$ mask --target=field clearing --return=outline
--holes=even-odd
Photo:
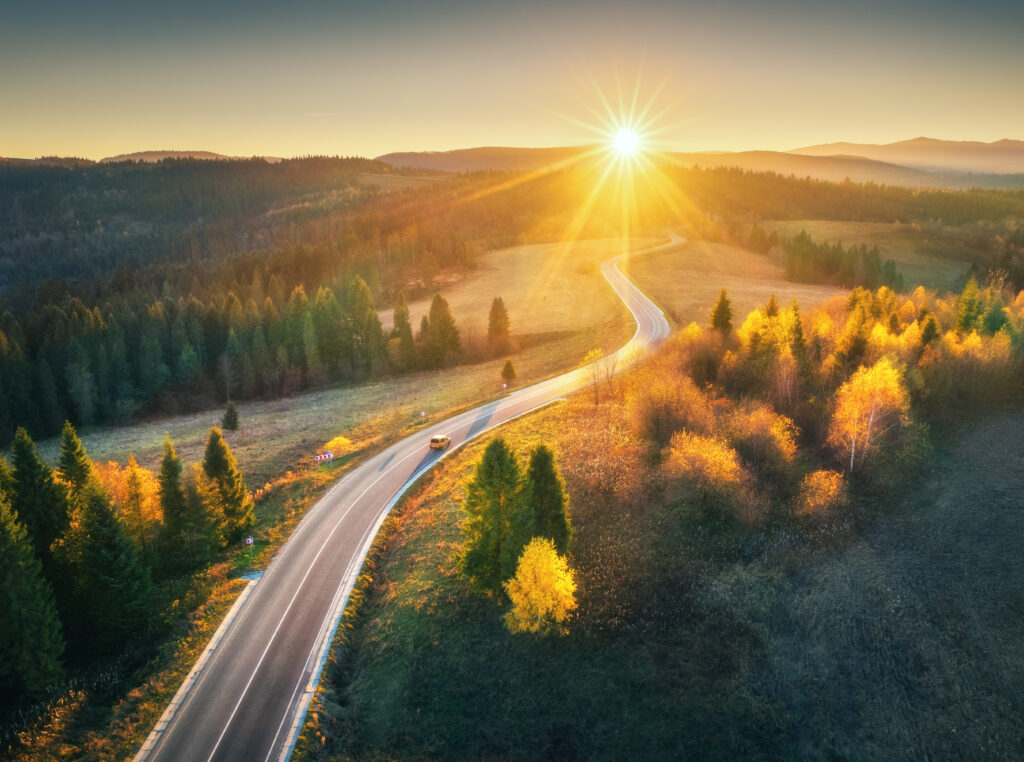
[[[783,268],[767,257],[736,246],[692,240],[677,250],[638,257],[620,268],[633,278],[643,290],[657,302],[682,326],[694,321],[701,325],[707,324],[710,311],[723,287],[727,290],[732,305],[734,325],[752,310],[762,306],[773,293],[784,307],[795,297],[806,313],[834,296],[847,292],[834,286],[795,283],[785,280]]]
[[[958,280],[970,267],[969,255],[970,245],[955,228],[923,229],[918,226],[889,223],[812,220],[772,221],[760,223],[761,228],[787,238],[795,237],[802,229],[816,242],[842,243],[844,247],[860,245],[877,246],[883,260],[892,259],[903,274],[907,285],[911,289],[919,285],[942,291],[952,290]]]
[[[443,293],[450,305],[464,340],[486,340],[488,314],[492,300],[500,295],[509,311],[513,335],[563,331],[595,326],[618,314],[628,314],[600,272],[600,262],[628,248],[633,251],[659,244],[661,239],[606,239],[560,244],[527,245],[488,252],[479,258],[477,268],[444,288]],[[430,298],[410,303],[411,320],[414,331],[418,329],[421,318],[429,312]],[[379,313],[385,329],[389,331],[393,323],[392,310]]]

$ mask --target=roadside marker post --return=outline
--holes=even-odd
[[[250,559],[252,559],[254,542],[254,538],[250,536],[246,538],[245,543],[247,547],[249,554]]]

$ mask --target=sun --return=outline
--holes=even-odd
[[[636,153],[639,147],[639,137],[632,129],[626,128],[622,128],[615,133],[613,140],[613,144],[616,151],[623,156],[630,156]]]

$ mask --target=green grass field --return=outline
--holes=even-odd
[[[566,638],[514,636],[505,631],[498,602],[472,595],[456,570],[462,488],[486,442],[474,443],[442,465],[399,508],[353,627],[346,635],[342,661],[333,659],[304,738],[304,758],[901,759],[1019,759],[1024,741],[1024,646],[1018,635],[1024,619],[1018,596],[1024,575],[1015,550],[1024,527],[1020,496],[1024,491],[1024,415],[989,420],[945,452],[921,488],[857,536],[844,533],[821,545],[781,529],[748,537],[702,522],[647,490],[637,447],[614,405],[595,409],[579,395],[567,403],[509,424],[501,432],[520,453],[540,441],[556,447],[570,494],[580,609]]]

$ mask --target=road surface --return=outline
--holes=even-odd
[[[336,626],[376,532],[403,491],[436,462],[463,443],[504,422],[553,401],[590,383],[588,369],[579,368],[443,421],[399,441],[342,477],[307,513],[261,577],[245,589],[135,759],[177,761],[243,760],[247,762],[287,759],[295,743],[319,677]],[[630,341],[616,352],[618,369],[669,335],[669,326],[662,312],[619,270],[622,255],[603,262],[602,273],[636,319],[638,329]],[[446,453],[427,449],[429,437],[444,432],[453,440]],[[678,246],[683,240],[674,234],[670,242],[646,252]]]

